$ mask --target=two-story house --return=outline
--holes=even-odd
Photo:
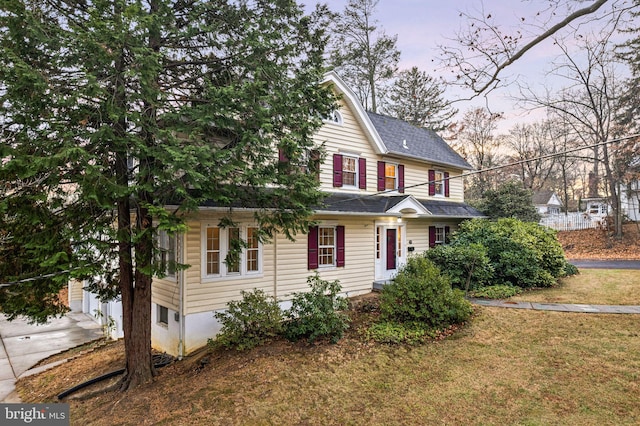
[[[251,209],[236,209],[233,216],[238,227],[219,227],[219,221],[228,209],[204,204],[188,221],[188,232],[171,238],[161,235],[159,245],[168,259],[191,265],[186,271],[170,272],[164,279],[153,279],[152,340],[154,347],[175,355],[185,354],[205,344],[221,329],[212,313],[226,308],[228,302],[239,299],[241,290],[260,289],[282,301],[285,307],[292,293],[308,290],[307,278],[317,271],[324,280],[339,280],[345,295],[350,296],[371,292],[374,287],[392,278],[412,253],[420,253],[446,241],[448,236],[462,220],[482,216],[479,212],[464,203],[462,172],[472,168],[435,133],[386,116],[366,112],[351,91],[336,74],[328,73],[326,80],[340,96],[340,108],[328,119],[315,136],[317,143],[325,146],[326,158],[320,169],[320,187],[327,195],[323,204],[315,207],[314,226],[293,242],[279,234],[268,244],[261,244],[256,237],[257,230]],[[228,266],[224,261],[232,241],[239,238],[247,242],[237,262]]]

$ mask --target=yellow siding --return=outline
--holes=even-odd
[[[161,305],[173,310],[178,311],[179,301],[179,291],[176,279],[174,280],[162,279],[154,278],[153,281],[152,301],[157,304]]]
[[[83,299],[83,283],[80,281],[74,279],[69,282],[69,302],[80,301],[84,300]]]
[[[202,279],[201,264],[201,230],[206,221],[195,221],[189,221],[189,230],[186,236],[186,262],[192,266],[185,272],[185,315],[225,308],[228,302],[239,299],[241,290],[249,291],[255,288],[261,289],[268,294],[274,295],[281,300],[287,299],[292,292],[304,291],[308,290],[307,279],[314,272],[307,269],[307,235],[299,235],[295,242],[291,242],[282,235],[275,237],[273,241],[263,246],[263,275],[254,278],[247,276],[236,279],[223,279],[208,281]],[[323,279],[332,280],[336,279],[340,280],[344,292],[354,295],[371,291],[374,274],[374,221],[350,218],[335,223],[345,226],[345,267],[325,269],[320,269],[320,274]]]
[[[405,165],[405,186],[421,185],[406,190],[405,194],[412,195],[420,199],[428,199],[428,169],[434,169],[449,172],[450,176],[450,196],[447,201],[464,202],[462,175],[462,170],[447,168],[409,159],[400,159],[383,156],[377,154],[369,138],[351,110],[342,102],[341,112],[343,119],[342,125],[326,121],[314,137],[318,144],[324,144],[326,151],[326,158],[321,168],[320,181],[322,190],[332,192],[344,192],[372,194],[377,192],[377,161],[385,161]],[[337,188],[333,187],[333,157],[334,153],[350,153],[366,159],[367,163],[367,190]]]
[[[318,144],[324,144],[326,152],[325,162],[321,167],[321,189],[324,191],[335,191],[359,192],[362,190],[333,188],[333,154],[338,153],[351,153],[367,159],[367,192],[376,192],[377,160],[377,156],[368,138],[350,109],[343,104],[340,110],[343,118],[342,125],[326,122],[314,137]]]

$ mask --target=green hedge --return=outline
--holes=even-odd
[[[496,221],[481,219],[476,219],[462,223],[450,241],[453,247],[469,247],[474,244],[478,244],[484,247],[494,272],[491,285],[513,285],[524,288],[554,286],[557,282],[557,278],[564,276],[573,272],[566,261],[562,248],[557,239],[556,231],[550,229],[531,222],[523,222],[516,219],[500,219]]]

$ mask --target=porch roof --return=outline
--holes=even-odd
[[[332,193],[327,196],[322,205],[314,208],[317,213],[379,215],[401,216],[401,214],[396,212],[391,212],[395,206],[408,199],[413,199],[424,207],[428,213],[424,214],[419,214],[419,217],[458,218],[476,218],[485,217],[483,214],[474,208],[464,203],[451,201],[433,199],[423,200],[414,198],[410,195],[404,195],[384,196],[380,195],[362,196],[355,196],[350,194],[338,193]]]

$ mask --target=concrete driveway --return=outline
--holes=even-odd
[[[43,359],[77,346],[103,337],[103,328],[85,313],[71,312],[60,318],[52,319],[49,323],[42,325],[31,325],[22,319],[17,319],[11,322],[7,321],[5,316],[0,313],[0,402],[20,402],[15,391],[15,381],[24,374],[34,365]]]

